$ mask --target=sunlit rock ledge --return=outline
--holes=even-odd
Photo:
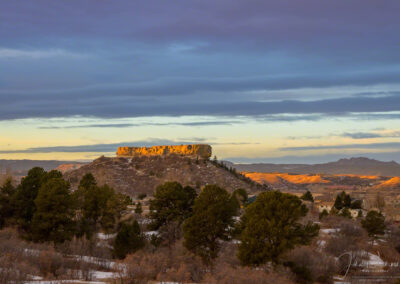
[[[117,151],[116,155],[120,157],[146,156],[163,156],[167,155],[172,154],[195,157],[206,158],[210,158],[212,153],[212,149],[210,145],[204,144],[193,144],[189,145],[167,145],[148,147],[119,147]]]

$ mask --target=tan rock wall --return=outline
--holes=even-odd
[[[121,157],[144,156],[160,156],[172,154],[187,156],[206,158],[210,158],[212,153],[212,149],[210,145],[202,144],[194,144],[190,145],[168,145],[148,147],[119,147],[116,154]]]

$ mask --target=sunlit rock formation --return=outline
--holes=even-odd
[[[164,156],[172,154],[180,155],[185,156],[197,157],[206,159],[210,158],[212,153],[212,149],[210,145],[202,144],[193,144],[189,145],[168,145],[148,147],[119,147],[116,155],[120,157],[148,156]]]

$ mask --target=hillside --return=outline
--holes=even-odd
[[[358,157],[360,158],[341,159],[335,162],[332,162],[320,164],[271,164],[267,163],[245,164],[239,164],[229,163],[229,165],[241,172],[258,172],[271,173],[275,172],[303,174],[330,174],[334,175],[343,174],[366,175],[371,176],[400,176],[400,164],[393,161],[391,162],[384,162],[368,158]]]
[[[78,169],[64,173],[65,178],[71,182],[73,188],[76,188],[83,175],[87,173],[92,173],[95,177],[99,184],[107,184],[113,187],[120,192],[133,196],[139,193],[151,194],[157,185],[161,184],[167,181],[177,181],[185,185],[190,185],[198,189],[207,184],[217,184],[225,188],[230,191],[240,188],[244,188],[250,191],[254,191],[263,187],[255,183],[241,175],[231,171],[211,161],[204,159],[199,160],[188,157],[176,155],[169,155],[167,156],[141,156],[125,158],[126,157],[101,157],[95,160],[91,163],[83,166]]]
[[[400,177],[394,177],[388,180],[384,181],[378,185],[377,184],[377,188],[396,188],[400,189]]]
[[[284,181],[295,184],[317,184],[328,183],[331,181],[326,180],[320,175],[291,174],[283,173],[250,173],[244,172],[243,174],[248,177],[257,182],[261,183],[278,184]]]

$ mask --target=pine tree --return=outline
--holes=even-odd
[[[343,202],[341,196],[342,195],[337,195],[336,199],[335,200],[333,209],[334,208],[338,210],[341,210],[343,207]]]
[[[150,202],[150,216],[152,223],[148,226],[152,230],[157,230],[161,227],[175,221],[181,223],[192,214],[192,208],[197,195],[195,189],[188,186],[184,187],[177,182],[167,182],[157,187],[153,198]]]
[[[115,257],[121,259],[125,258],[127,254],[133,253],[140,249],[144,247],[145,243],[144,241],[144,237],[141,232],[138,222],[136,220],[131,224],[123,223],[118,233],[114,242],[113,253]]]
[[[193,208],[193,215],[185,221],[183,228],[184,234],[184,246],[190,251],[196,255],[200,256],[205,264],[211,264],[212,260],[217,257],[221,246],[220,241],[229,239],[231,234],[229,228],[233,226],[233,217],[236,213],[237,209],[233,202],[230,194],[226,190],[215,185],[207,185],[203,190],[195,201]]]
[[[246,190],[242,188],[238,188],[240,189],[236,189],[233,193],[232,196],[236,198],[239,203],[240,206],[244,206],[247,203],[248,199],[248,195]]]
[[[115,193],[114,189],[106,185],[102,186],[98,186],[92,174],[89,173],[84,176],[81,181],[77,191],[74,192],[74,198],[78,208],[78,224],[79,222],[78,236],[85,235],[89,239],[97,229],[99,224],[105,231],[111,231],[115,226],[117,219],[119,219],[122,213],[130,202],[130,199],[126,196],[119,193]]]
[[[0,189],[0,230],[5,224],[7,219],[11,217],[12,217],[14,209],[12,205],[11,197],[15,192],[15,188],[13,184],[12,178],[7,178],[4,183]]]
[[[142,211],[142,206],[140,202],[137,203],[139,204],[137,204],[135,209],[135,213],[140,215],[141,213],[142,215],[143,209]]]
[[[328,211],[325,209],[319,214],[319,220],[320,220],[329,215]]]
[[[301,218],[305,216],[308,211],[307,207],[303,204],[299,198],[293,195],[282,193],[278,191],[272,191],[259,194],[255,202],[246,207],[246,211],[242,219],[242,223],[243,229],[241,235],[241,243],[239,246],[238,256],[243,265],[258,266],[270,261],[278,264],[280,256],[297,245],[308,244],[312,238],[318,234],[319,226],[311,223],[303,225],[299,222]]]
[[[351,208],[351,199],[350,195],[345,193],[346,192],[341,193],[343,194],[343,207],[347,208]]]
[[[75,231],[75,225],[73,220],[74,214],[73,201],[69,191],[69,183],[60,178],[53,178],[46,181],[39,190],[37,198],[35,200],[36,210],[33,216],[32,225],[32,239],[39,242],[44,241],[51,241],[55,243],[61,243],[72,238]]]
[[[308,190],[307,189],[306,193],[304,193],[301,197],[302,200],[314,202],[314,199],[310,191]]]
[[[386,227],[385,222],[385,218],[382,214],[382,213],[372,210],[367,213],[367,214],[364,220],[361,221],[362,227],[367,231],[369,236],[374,237],[378,235],[383,235],[385,231]]]
[[[46,174],[46,173],[42,168],[36,167],[29,170],[29,171],[26,177],[23,178],[14,195],[12,199],[13,206],[15,210],[15,216],[18,226],[21,231],[28,232],[31,230],[31,224],[33,216],[36,210],[36,206],[34,202],[38,194],[39,189],[42,184],[42,180]]]
[[[344,191],[341,192],[341,193],[337,195],[334,205],[334,207],[338,210],[340,210],[345,207],[347,208],[351,208],[352,204],[351,202],[351,198],[349,194],[345,194],[347,193]]]

